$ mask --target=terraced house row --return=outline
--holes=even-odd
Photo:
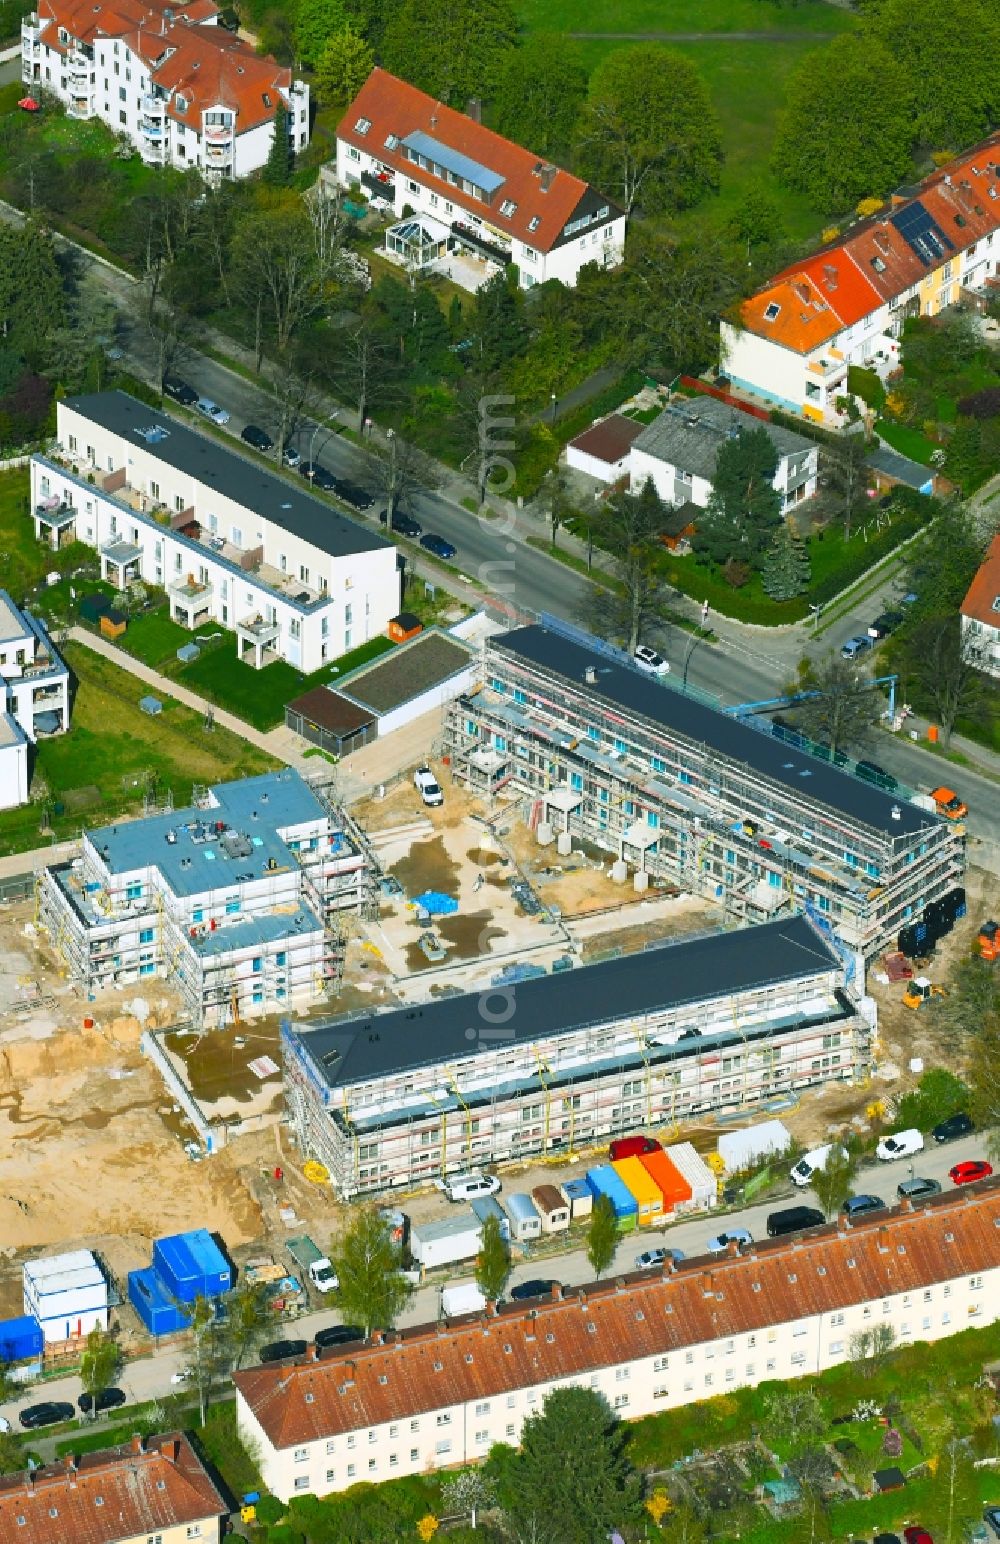
[[[972,1192],[938,1197],[915,1211],[907,1201],[885,1219],[851,1224],[842,1220],[808,1239],[752,1246],[745,1254],[668,1266],[661,1277],[637,1277],[563,1290],[528,1310],[515,1303],[454,1323],[373,1336],[372,1343],[343,1351],[313,1351],[307,1359],[236,1372],[239,1434],[256,1454],[267,1488],[286,1501],[299,1492],[330,1493],[356,1484],[462,1465],[485,1458],[494,1442],[518,1443],[525,1422],[555,1388],[577,1385],[596,1389],[622,1418],[637,1418],[763,1381],[815,1374],[847,1360],[852,1333],[885,1324],[903,1344],[938,1340],[973,1325],[991,1325],[1000,1314],[1000,1188],[994,1180]]]
[[[906,318],[935,315],[953,303],[979,306],[1000,270],[1000,133],[914,186],[900,189],[877,215],[853,226],[842,239],[784,270],[742,305],[739,320],[721,323],[721,368],[736,387],[817,422],[839,423],[835,399],[846,394],[849,365],[871,366],[883,379],[899,365],[899,341]]]
[[[925,906],[960,883],[965,864],[964,833],[936,815],[919,808],[898,789],[890,793],[800,747],[795,747],[669,683],[640,674],[628,656],[548,617],[544,624],[516,629],[487,641],[481,688],[447,705],[445,731],[454,777],[487,798],[528,796],[530,822],[590,842],[621,860],[645,882],[661,878],[720,904],[728,917],[753,922],[805,910],[831,929],[843,947],[869,960],[889,944],[906,922],[919,917]]]

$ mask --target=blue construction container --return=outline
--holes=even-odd
[[[198,1296],[213,1297],[229,1292],[233,1284],[233,1269],[206,1229],[199,1229],[154,1241],[152,1266],[160,1277],[169,1295],[184,1303],[192,1303]]]
[[[42,1355],[44,1346],[44,1334],[35,1316],[29,1315],[0,1321],[0,1362],[10,1363],[34,1359]]]
[[[606,1196],[612,1205],[620,1230],[627,1231],[636,1227],[638,1219],[638,1203],[627,1186],[611,1165],[602,1165],[587,1171],[585,1178],[588,1186],[594,1194],[595,1201],[600,1196]]]
[[[155,1335],[173,1334],[188,1327],[189,1319],[179,1304],[173,1300],[154,1270],[148,1267],[141,1270],[132,1270],[128,1277],[128,1297],[148,1331]]]

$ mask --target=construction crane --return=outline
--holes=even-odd
[[[794,706],[798,702],[817,698],[823,694],[818,691],[812,690],[776,697],[771,699],[742,703],[724,708],[724,712],[733,717],[746,717],[756,713],[778,708]],[[898,678],[896,674],[872,679],[872,686],[888,685],[889,689],[889,705],[888,716],[891,720],[895,718],[895,695]]]

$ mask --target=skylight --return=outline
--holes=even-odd
[[[768,321],[774,321],[780,313],[781,307],[779,303],[775,302],[770,302],[766,308],[764,314],[764,319]]]
[[[399,144],[399,139],[397,135],[393,133],[389,133],[386,137],[384,142],[385,148],[392,150],[396,149]]]
[[[505,217],[510,217],[516,212],[517,204],[511,200],[504,200],[500,206],[499,213]]]
[[[359,134],[364,135],[368,133],[372,126],[372,121],[366,117],[362,116],[355,122],[355,131]]]
[[[528,227],[529,231],[534,231],[540,226],[540,217],[534,216],[530,219]]]

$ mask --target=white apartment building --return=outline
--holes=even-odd
[[[495,1307],[456,1323],[376,1335],[354,1350],[313,1351],[301,1361],[241,1370],[235,1374],[239,1434],[260,1457],[262,1479],[285,1502],[301,1491],[318,1494],[482,1460],[495,1442],[517,1445],[525,1421],[555,1388],[573,1385],[594,1388],[620,1417],[633,1419],[767,1381],[815,1374],[848,1360],[851,1334],[878,1324],[890,1326],[902,1344],[941,1339],[972,1325],[988,1326],[1000,1317],[1000,1188],[995,1180],[971,1192],[942,1196],[916,1210],[905,1202],[887,1217],[852,1224],[842,1221],[805,1239],[754,1245],[743,1255],[688,1260],[657,1277],[641,1276],[553,1291],[552,1300]]]
[[[963,635],[975,649],[978,668],[996,677],[1000,677],[1000,532],[993,538],[982,563],[969,588],[961,606],[961,623]]]
[[[56,650],[43,624],[28,612],[16,606],[8,593],[0,588],[0,810],[27,803],[31,775],[30,746],[40,738],[64,732],[69,726],[68,669]]]
[[[85,4],[78,0],[39,0],[38,8],[22,21],[22,79],[27,88],[43,88],[59,98],[71,118],[103,120],[115,133],[126,135],[147,164],[199,170],[208,181],[245,177],[265,166],[273,139],[278,106],[286,108],[290,149],[304,150],[309,138],[309,87],[271,57],[258,55],[251,45],[218,26],[219,11],[213,0],[193,0],[167,5],[161,0],[115,0],[113,6]]]
[[[206,788],[195,806],[84,832],[79,858],[43,869],[39,886],[39,921],[76,982],[89,994],[143,982],[146,978],[171,979],[178,987],[193,1022],[215,1026],[321,1001],[339,981],[343,945],[338,918],[346,909],[367,910],[378,875],[362,833],[349,817],[291,769]]]
[[[959,301],[978,303],[1000,271],[1000,133],[914,186],[895,193],[883,211],[850,229],[844,239],[779,274],[740,307],[739,318],[721,322],[721,368],[732,384],[764,401],[817,422],[844,424],[835,403],[848,394],[847,373],[850,365],[873,367],[883,380],[899,365],[899,340],[907,317],[936,315]]]
[[[628,467],[631,491],[637,493],[651,479],[660,498],[671,507],[689,503],[705,509],[712,494],[719,451],[727,439],[762,428],[776,450],[773,484],[780,495],[783,514],[817,493],[819,448],[817,443],[779,425],[757,420],[708,395],[671,402],[659,417],[644,427],[629,447]]]
[[[172,619],[192,629],[219,624],[235,632],[240,660],[257,669],[280,657],[307,674],[385,631],[399,610],[400,590],[395,546],[296,484],[118,390],[67,399],[57,405],[58,446],[51,454],[31,458],[31,497],[36,534],[53,547],[77,538],[100,553],[102,577],[122,590],[137,578],[167,591]]]
[[[386,254],[403,265],[447,273],[466,288],[476,288],[503,267],[515,266],[522,289],[553,279],[573,287],[581,268],[590,263],[613,268],[623,260],[626,214],[587,183],[484,127],[477,118],[456,111],[377,67],[338,125],[335,179],[343,187],[359,186],[367,196],[391,205],[399,222],[386,232]]]

